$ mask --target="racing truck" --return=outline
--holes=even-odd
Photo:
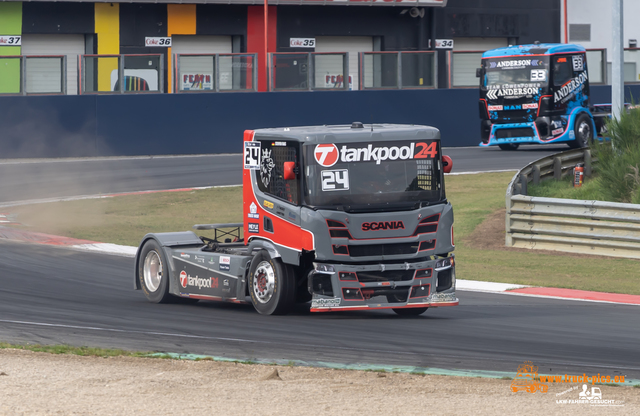
[[[134,288],[143,291],[148,300],[155,303],[212,300],[252,304],[261,315],[285,314],[297,303],[309,303],[311,312],[383,309],[388,308],[400,315],[419,315],[431,307],[453,306],[459,303],[455,293],[453,209],[445,194],[444,175],[453,167],[451,158],[441,155],[440,134],[436,127],[383,124],[367,125],[356,122],[350,125],[275,128],[244,131],[243,147],[243,223],[193,225],[196,230],[213,230],[213,236],[200,237],[191,231],[147,234],[142,240],[135,258]]]
[[[480,89],[479,112],[481,120],[481,146],[498,146],[503,150],[516,150],[520,144],[566,143],[573,148],[587,147],[597,133],[603,131],[604,121],[610,114],[610,105],[589,107],[589,83],[585,48],[574,44],[536,44],[512,46],[486,51],[482,57],[482,65],[475,73],[480,79]]]

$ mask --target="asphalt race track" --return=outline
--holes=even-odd
[[[486,370],[514,372],[523,361],[531,360],[546,374],[624,374],[627,378],[640,379],[638,307],[634,306],[459,291],[460,306],[430,310],[417,318],[402,318],[389,311],[311,314],[303,306],[289,316],[261,316],[250,306],[200,301],[194,305],[159,305],[148,303],[141,291],[132,291],[133,259],[22,243],[0,242],[0,340],[5,342],[83,345],[150,351],[202,354],[242,359],[276,359],[349,363],[366,363],[454,369]],[[75,195],[231,184],[240,183],[239,155],[89,160],[71,162],[11,163],[0,164],[0,202]],[[566,148],[562,146],[507,152],[491,149],[446,149],[454,160],[454,172],[521,168],[529,161]]]
[[[640,367],[637,354],[640,343],[640,329],[637,324],[638,306],[555,300],[508,295],[458,292],[461,306],[429,310],[420,317],[406,319],[388,311],[312,314],[302,308],[287,316],[263,316],[254,311],[252,306],[206,302],[190,305],[148,303],[141,291],[132,291],[133,259],[73,251],[51,246],[28,246],[24,244],[1,242],[0,247],[0,267],[3,283],[0,292],[0,339],[4,341],[113,347],[136,350],[202,354],[245,359],[261,358],[349,363],[371,363],[454,369],[474,369],[514,372],[523,361],[531,360],[540,367],[540,373],[561,374],[624,374],[628,378],[640,379]]]
[[[0,204],[4,202],[86,195],[218,185],[235,185],[241,183],[241,155],[219,155],[94,159],[27,161],[16,160],[0,162]],[[466,172],[511,169],[519,169],[531,161],[559,151],[568,150],[566,145],[556,146],[535,146],[523,147],[515,152],[503,151],[496,147],[486,148],[445,148],[443,152],[453,158],[454,165],[453,172]]]

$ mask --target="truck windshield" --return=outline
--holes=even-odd
[[[548,56],[536,56],[531,58],[523,57],[493,58],[483,59],[483,65],[485,69],[485,77],[483,81],[483,87],[491,89],[538,88],[545,87],[548,83]]]
[[[371,143],[311,144],[304,146],[304,196],[307,205],[328,209],[363,210],[393,208],[405,208],[438,202],[444,199],[444,192],[441,182],[442,174],[441,169],[440,142],[436,140],[410,141],[376,142]]]

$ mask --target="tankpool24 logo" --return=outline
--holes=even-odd
[[[342,144],[339,150],[335,144],[320,144],[315,147],[314,152],[314,157],[317,163],[324,167],[330,167],[334,165],[339,161],[343,163],[358,162],[368,162],[372,161],[379,165],[382,161],[387,161],[419,159],[432,159],[437,157],[438,151],[436,141],[423,142],[395,143],[380,143],[363,145],[351,144]]]
[[[207,279],[208,278],[201,278],[197,276],[194,277],[187,274],[186,271],[182,270],[179,276],[180,280],[180,284],[182,288],[187,288],[187,286],[194,286],[199,288],[197,289],[208,288],[218,288],[218,278],[211,277]]]

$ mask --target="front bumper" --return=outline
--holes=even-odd
[[[552,135],[544,138],[541,137],[537,126],[535,122],[524,122],[520,123],[492,124],[488,140],[478,144],[483,147],[494,146],[504,144],[542,144],[564,142],[568,142],[575,139],[575,135],[573,129],[564,129],[561,134],[559,131],[556,136]],[[531,132],[521,136],[517,132]],[[496,136],[509,136],[499,138]],[[505,134],[499,134],[501,130]]]
[[[455,293],[455,263],[453,255],[446,257],[435,257],[429,260],[412,263],[356,265],[342,264],[315,263],[315,270],[308,275],[309,290],[312,295],[311,312],[357,310],[415,308],[454,306],[459,303]]]

